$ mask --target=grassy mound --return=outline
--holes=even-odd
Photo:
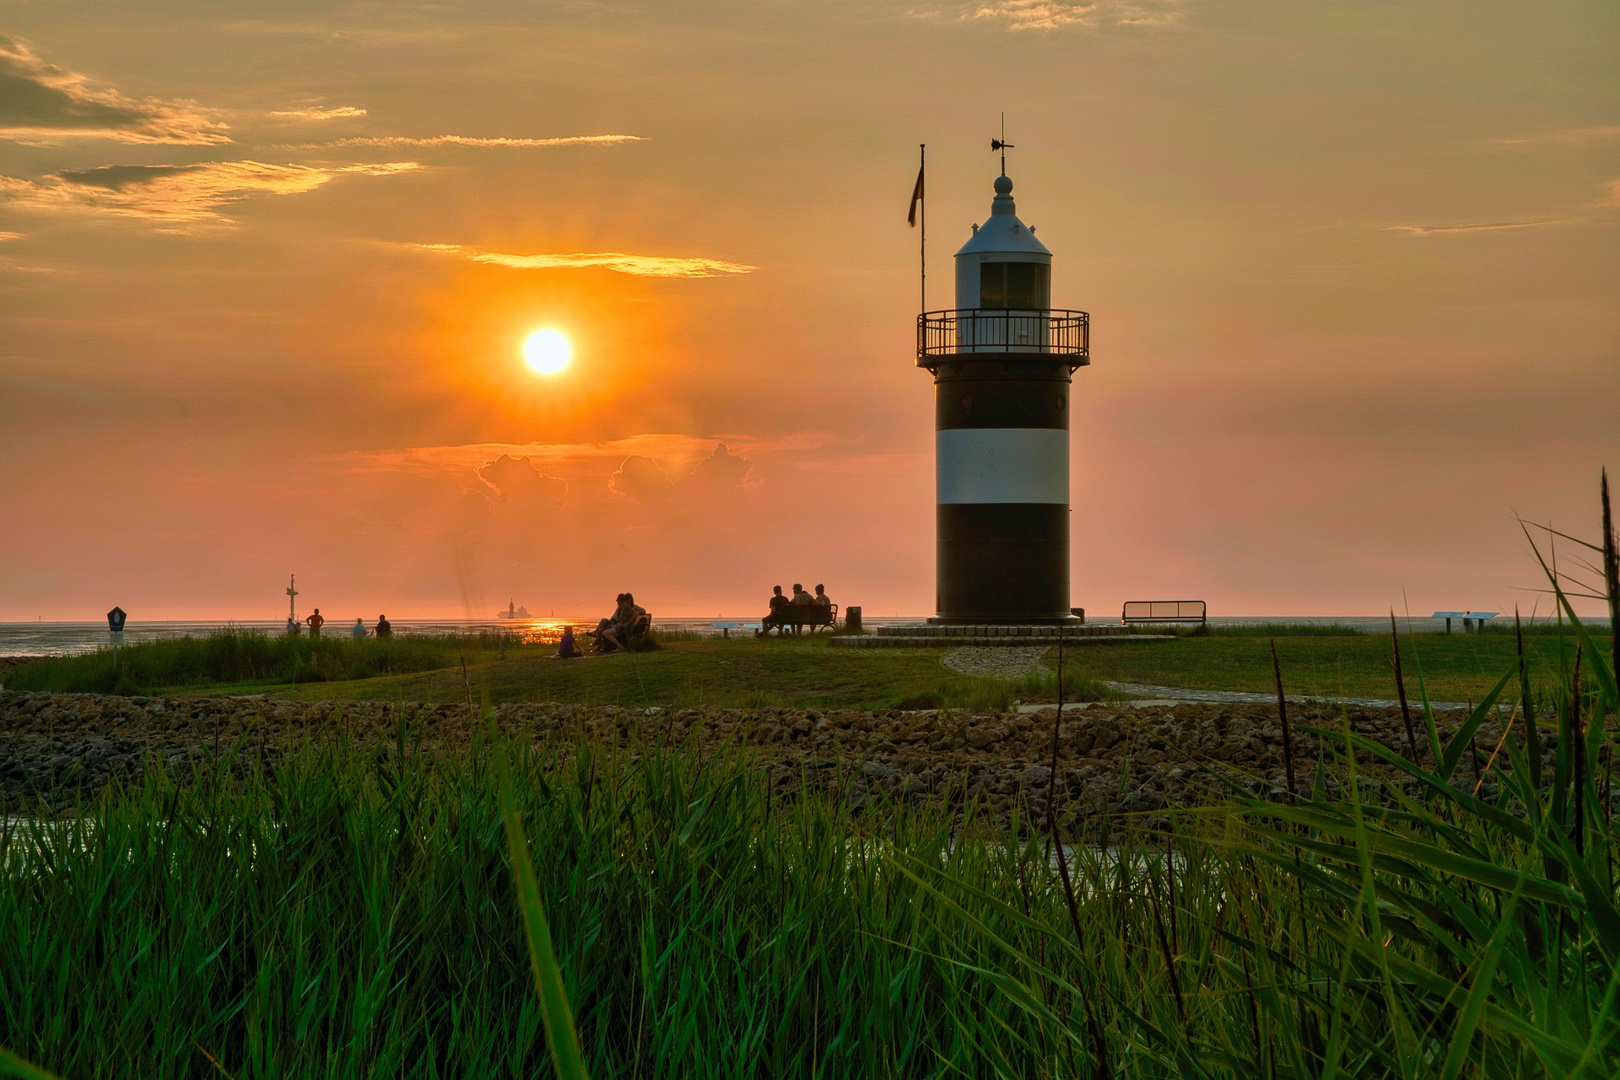
[[[7,675],[5,687],[15,690],[141,694],[176,687],[251,686],[351,680],[420,672],[485,661],[519,647],[509,638],[494,632],[464,635],[415,635],[406,637],[353,639],[340,632],[321,637],[269,635],[259,631],[228,629],[201,636],[143,642],[120,647],[115,663],[111,649],[32,663]]]

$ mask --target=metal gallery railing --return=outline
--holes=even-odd
[[[1207,603],[1201,600],[1154,601],[1128,601],[1123,604],[1121,621],[1126,624],[1147,623],[1194,622],[1207,626]]]
[[[1079,364],[1089,363],[1089,315],[1081,310],[957,309],[921,313],[917,322],[917,358],[920,364],[935,358],[961,354],[1010,354],[1048,355]]]

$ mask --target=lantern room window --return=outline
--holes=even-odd
[[[1050,267],[1044,264],[1009,262],[988,262],[980,265],[980,309],[1044,310],[1049,309],[1050,283]]]

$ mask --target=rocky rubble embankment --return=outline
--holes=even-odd
[[[804,786],[835,790],[853,808],[891,797],[909,801],[980,802],[996,820],[1006,821],[1030,793],[1044,792],[1050,779],[1053,709],[1022,715],[876,711],[650,709],[549,704],[506,704],[495,708],[502,729],[540,744],[586,740],[602,746],[694,745],[707,754],[742,745],[784,795]],[[114,780],[135,781],[157,762],[172,771],[209,763],[236,748],[236,768],[272,763],[293,745],[342,737],[360,748],[394,743],[403,722],[409,738],[436,754],[455,753],[468,743],[471,717],[467,706],[355,702],[300,702],[254,697],[174,699],[0,691],[0,806],[13,811],[42,803],[64,807]],[[1098,703],[1066,709],[1059,748],[1060,800],[1072,817],[1121,812],[1148,813],[1199,801],[1216,771],[1242,780],[1257,790],[1280,789],[1285,782],[1281,729],[1274,710],[1259,706],[1192,703],[1135,707]],[[1403,751],[1407,740],[1398,709],[1291,709],[1297,781],[1307,791],[1315,771],[1318,741],[1299,727],[1350,728]],[[1475,737],[1481,759],[1488,757],[1501,730],[1492,721]],[[1460,773],[1473,779],[1469,754]]]

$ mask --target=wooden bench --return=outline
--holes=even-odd
[[[813,632],[822,627],[836,629],[838,608],[836,604],[826,605],[789,604],[782,607],[777,614],[762,620],[760,634],[764,635],[775,627],[780,633],[791,627],[797,635],[805,627],[809,627]]]

